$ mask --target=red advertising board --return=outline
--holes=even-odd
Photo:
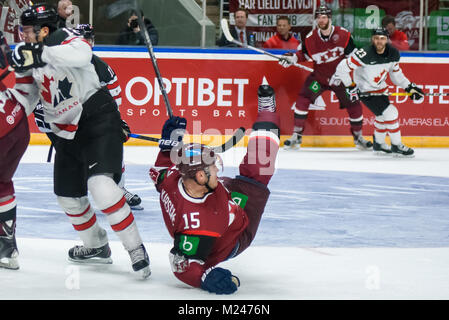
[[[188,131],[192,134],[226,134],[242,126],[250,128],[257,115],[257,89],[264,76],[276,92],[277,107],[281,116],[281,135],[290,135],[293,127],[293,112],[291,108],[308,72],[298,68],[292,67],[285,69],[276,62],[257,54],[220,54],[211,56],[207,54],[193,54],[190,59],[188,54],[161,54],[157,60],[163,76],[170,103],[175,114],[188,118]],[[162,125],[167,118],[165,106],[152,66],[147,57],[134,57],[128,53],[119,53],[124,57],[104,58],[117,72],[122,90],[123,105],[121,107],[122,116],[136,134],[159,134]],[[406,136],[442,136],[449,137],[449,96],[434,97],[429,96],[419,103],[413,102],[405,96],[390,97],[391,102],[398,107],[402,134]],[[445,75],[449,73],[448,58],[403,58],[402,69],[409,79],[424,87],[425,92],[440,92],[449,93],[449,81]],[[333,94],[326,92],[323,96],[325,107],[320,110],[314,110],[309,113],[306,135],[349,136],[349,126],[347,113],[339,108],[339,104]],[[365,135],[372,135],[374,117],[368,109],[364,107]],[[402,89],[391,86],[391,92],[402,91]],[[36,126],[32,124],[32,132],[38,132]]]

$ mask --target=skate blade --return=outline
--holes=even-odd
[[[75,259],[68,257],[68,259],[71,263],[72,262],[79,264],[112,264],[113,262],[111,258],[94,258],[81,260]]]
[[[414,158],[415,156],[415,154],[407,155],[400,154],[396,153],[393,153],[393,157],[398,158]]]
[[[284,150],[289,151],[296,151],[300,149],[300,146],[298,145],[296,146],[291,147],[289,146],[284,146]]]
[[[388,156],[392,156],[392,153],[391,152],[389,153],[381,151],[374,151],[374,154],[377,156],[384,157]]]
[[[366,147],[359,145],[354,146],[359,150],[364,151],[371,151],[374,149],[371,147]]]
[[[141,211],[139,210],[144,210],[144,209],[141,205],[137,205],[135,206],[130,206],[131,210],[136,210]]]
[[[147,278],[151,275],[151,271],[150,266],[146,266],[148,267],[145,267],[135,272],[141,277],[139,278],[145,279]]]
[[[0,260],[0,268],[10,269],[13,270],[18,270],[19,268],[18,258],[3,258],[1,259]]]

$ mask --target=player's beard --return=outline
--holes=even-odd
[[[318,28],[322,31],[326,31],[330,29],[331,25],[331,20],[329,19],[327,23],[323,26],[322,27],[319,23],[318,26]]]

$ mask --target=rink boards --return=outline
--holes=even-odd
[[[228,137],[236,128],[243,126],[250,129],[257,115],[257,89],[264,77],[275,90],[277,106],[281,117],[281,143],[290,136],[293,128],[293,113],[291,109],[302,86],[309,72],[295,67],[283,68],[271,57],[243,49],[156,48],[155,53],[174,115],[184,116],[188,119],[187,137],[196,140],[202,138],[205,143],[218,144]],[[157,136],[167,116],[164,101],[147,50],[142,48],[97,47],[94,52],[104,59],[117,73],[122,92],[122,104],[120,111],[134,133]],[[449,97],[444,96],[438,97],[427,96],[421,102],[414,102],[406,97],[397,96],[389,99],[399,109],[399,119],[404,142],[413,147],[449,147]],[[309,111],[303,146],[336,147],[352,147],[353,143],[349,131],[349,121],[346,111],[339,109],[338,101],[333,93],[326,92]],[[449,82],[445,76],[449,73],[449,54],[439,53],[422,54],[407,52],[402,54],[401,65],[405,75],[412,81],[423,87],[425,92],[436,93],[449,93]],[[373,133],[374,115],[364,106],[364,135],[369,138]],[[32,144],[49,144],[48,139],[38,131],[31,116]],[[129,145],[144,145],[149,143],[142,140],[130,139]],[[399,92],[403,90],[391,84],[389,92]],[[271,51],[276,54],[282,54],[282,51]],[[312,63],[305,63],[307,67],[312,67]],[[240,144],[246,144],[246,138]]]

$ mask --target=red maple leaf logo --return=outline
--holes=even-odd
[[[41,90],[41,94],[43,98],[47,103],[51,104],[52,102],[52,97],[50,87],[52,81],[53,83],[54,79],[53,77],[49,78],[45,75],[44,76],[44,80],[42,84],[45,90]]]
[[[386,70],[383,70],[381,74],[377,77],[374,78],[375,83],[380,83],[381,80],[386,73]]]

